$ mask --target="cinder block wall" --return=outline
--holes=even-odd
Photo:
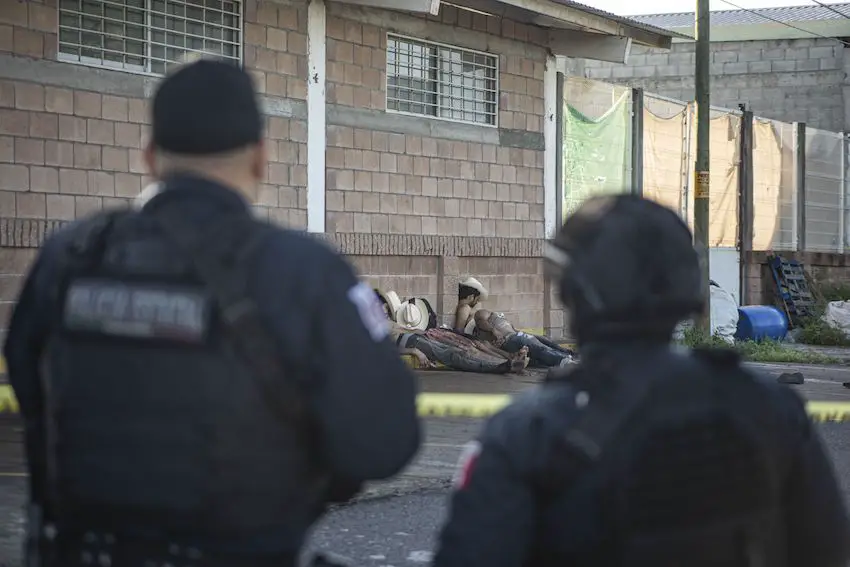
[[[846,254],[807,252],[800,253],[783,251],[776,253],[789,260],[798,260],[802,263],[815,284],[845,283],[850,285],[850,255]],[[775,304],[775,286],[773,277],[767,263],[767,258],[770,252],[750,252],[745,259],[747,261],[745,281],[753,304]]]
[[[808,39],[720,42],[712,43],[711,86],[711,103],[716,106],[737,109],[739,103],[746,103],[757,116],[789,122],[801,121],[814,128],[836,131],[848,129],[844,88],[850,84],[846,78],[850,57],[845,57],[845,47],[834,40],[814,38]],[[695,43],[674,43],[669,53],[635,46],[626,66],[585,60],[583,64],[585,77],[642,88],[648,92],[686,101],[694,99]]]
[[[539,265],[543,228],[544,94],[545,38],[542,30],[505,19],[489,18],[443,5],[439,17],[429,18],[327,2],[327,239],[352,259],[366,279],[403,296],[427,296],[447,321],[455,306],[457,279],[470,274],[485,278],[493,294],[490,307],[508,313],[520,327],[546,327],[553,335],[563,335],[563,314],[548,300]],[[55,0],[0,0],[0,282],[0,333],[16,298],[19,281],[50,229],[107,206],[126,206],[146,183],[140,152],[146,136],[147,99],[156,84],[156,78],[59,62],[57,55],[58,8]],[[297,229],[306,229],[306,116],[307,40],[306,3],[301,0],[244,0],[244,61],[255,76],[267,112],[271,162],[256,204],[257,214]],[[387,32],[493,53],[499,60],[499,127],[471,125],[385,112]]]

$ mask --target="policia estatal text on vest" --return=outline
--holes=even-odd
[[[24,419],[31,486],[27,557],[30,567],[89,565],[109,567],[164,565],[212,567],[294,566],[307,531],[330,503],[351,498],[366,481],[393,476],[411,460],[420,442],[415,380],[386,337],[388,328],[371,288],[359,282],[348,263],[316,239],[254,219],[250,207],[267,167],[262,118],[250,76],[240,68],[218,61],[202,60],[178,69],[161,83],[152,103],[152,142],[145,153],[148,167],[161,188],[141,209],[112,211],[81,220],[49,237],[30,272],[13,316],[5,351],[9,375]]]

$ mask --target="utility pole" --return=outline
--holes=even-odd
[[[704,278],[703,287],[706,309],[704,314],[697,322],[698,329],[710,334],[710,300],[709,220],[710,150],[710,6],[709,0],[696,0],[696,14],[695,95],[697,110],[697,121],[694,196],[694,244],[699,256]]]

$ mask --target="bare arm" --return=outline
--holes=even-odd
[[[428,358],[422,351],[416,348],[403,348],[398,350],[401,355],[410,355],[415,356],[421,368],[434,368],[436,365],[431,361]]]

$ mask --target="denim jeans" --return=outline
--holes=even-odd
[[[452,369],[469,372],[484,373],[494,373],[503,374],[510,370],[509,362],[504,360],[499,361],[494,357],[484,356],[478,357],[458,347],[441,343],[421,335],[414,335],[407,344],[408,347],[417,348],[431,360],[436,361]]]
[[[511,353],[516,353],[523,347],[528,347],[528,355],[531,363],[538,366],[553,367],[561,365],[565,359],[570,357],[567,353],[553,348],[543,344],[540,340],[533,336],[523,332],[517,332],[507,338],[501,347],[504,350]]]

